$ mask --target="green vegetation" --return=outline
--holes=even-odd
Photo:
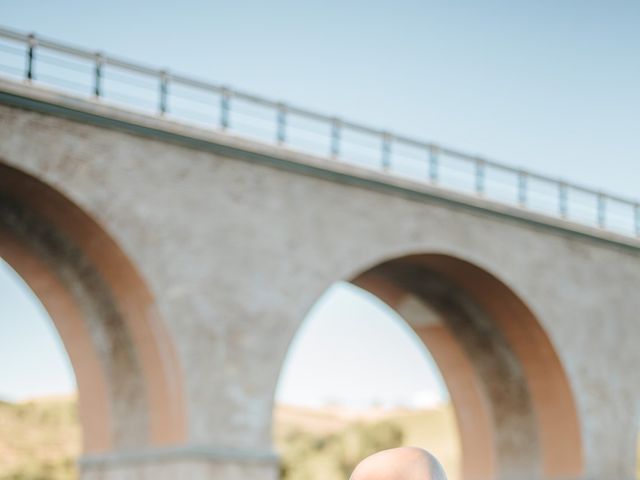
[[[400,428],[387,421],[373,424],[358,424],[352,425],[337,433],[325,435],[317,435],[306,433],[300,430],[294,430],[285,437],[282,447],[281,479],[286,480],[345,480],[359,461],[364,457],[383,449],[402,445],[402,432]]]
[[[338,409],[325,409],[313,410],[288,406],[279,406],[275,415],[275,439],[282,458],[282,480],[345,480],[361,459],[379,450],[404,445],[420,446],[433,452],[440,460],[447,471],[450,480],[457,480],[459,476],[459,450],[456,427],[452,409],[448,406],[430,410],[402,410],[370,412],[364,418],[346,415]]]
[[[360,459],[376,451],[401,445],[415,445],[429,449],[439,458],[447,471],[450,480],[459,479],[459,447],[452,409],[448,406],[430,410],[378,412],[365,417],[353,417],[335,408],[309,409],[287,406],[278,406],[275,415],[275,439],[282,458],[282,480],[345,480]],[[0,480],[72,480],[76,478],[75,460],[80,450],[80,430],[75,399],[71,398],[45,399],[17,404],[0,402]],[[638,453],[637,479],[640,479],[640,442]]]
[[[80,448],[80,431],[75,400],[70,398],[45,399],[17,404],[0,402],[0,466],[0,480],[67,480],[76,478],[74,460]]]
[[[380,450],[401,445],[417,445],[430,449],[441,459],[452,480],[457,480],[458,447],[452,411],[449,407],[420,411],[367,411],[365,416],[355,416],[338,408],[309,409],[287,406],[278,406],[275,415],[275,439],[282,458],[282,480],[346,480],[355,466],[363,457]],[[72,480],[77,478],[74,461],[80,451],[81,437],[75,398],[57,398],[14,404],[0,402],[0,480]]]
[[[14,469],[0,474],[0,479],[5,480],[67,480],[76,478],[75,463],[73,458],[67,458],[57,461],[40,461],[37,459],[25,459],[24,463]]]

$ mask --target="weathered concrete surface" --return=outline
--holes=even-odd
[[[640,244],[590,235],[587,230],[522,214],[528,221],[518,221],[496,207],[474,202],[487,211],[437,199],[438,193],[402,180],[394,183],[402,187],[391,193],[379,185],[379,175],[217,135],[204,135],[190,147],[91,125],[95,118],[82,122],[7,106],[0,106],[0,162],[22,171],[57,190],[99,223],[135,266],[151,294],[176,353],[181,372],[187,424],[183,446],[215,452],[195,459],[192,453],[179,450],[170,457],[185,478],[274,478],[275,462],[255,467],[255,459],[268,458],[272,449],[270,428],[273,394],[288,343],[313,302],[336,280],[349,279],[385,261],[409,255],[439,253],[468,262],[500,279],[531,310],[550,339],[566,373],[576,404],[584,460],[583,471],[565,477],[633,479],[640,390],[640,348],[636,348],[640,332]],[[86,479],[161,478],[155,471],[163,462],[133,459],[119,461],[117,456],[105,463],[88,456]],[[151,129],[182,134],[191,130],[160,120],[139,118],[90,103],[74,102],[73,109],[133,122]],[[252,154],[251,162],[215,152],[214,144],[237,147]],[[510,473],[510,478],[561,478],[547,474],[539,467]],[[318,178],[316,168],[328,168],[332,178]],[[290,162],[296,162],[313,167],[293,172]],[[49,96],[52,103],[71,105],[66,100]],[[354,186],[354,177],[367,178],[371,181]],[[139,441],[139,449],[151,448],[152,442]]]
[[[278,480],[278,471],[272,464],[260,465],[253,462],[243,462],[189,459],[175,460],[169,460],[161,458],[154,458],[144,461],[130,461],[118,459],[106,464],[96,465],[92,464],[91,468],[82,469],[82,480],[129,480],[142,478],[146,479],[163,480],[188,479],[228,479],[265,480]]]

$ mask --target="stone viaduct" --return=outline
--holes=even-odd
[[[640,241],[352,166],[124,110],[18,82],[0,80],[0,254],[31,286],[51,315],[72,361],[78,385],[85,451],[79,460],[82,480],[177,479],[274,480],[279,472],[270,434],[274,392],[287,346],[310,307],[333,282],[346,279],[368,290],[393,307],[423,339],[441,369],[455,407],[461,437],[464,480],[632,480],[640,402]]]

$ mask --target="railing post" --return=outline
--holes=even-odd
[[[603,193],[599,193],[597,198],[598,206],[598,219],[597,217],[598,226],[603,229],[606,228],[606,197]]]
[[[35,49],[37,45],[37,40],[34,34],[29,34],[28,38],[27,51],[26,68],[25,75],[27,80],[34,80],[35,78],[34,70],[35,54]]]
[[[568,215],[568,185],[564,182],[558,182],[559,208],[559,213],[561,218],[566,219]]]
[[[337,118],[333,118],[331,124],[331,145],[330,150],[332,158],[337,159],[340,154],[340,150],[341,132],[342,124],[341,120]]]
[[[521,208],[526,208],[527,204],[528,182],[528,175],[526,171],[520,170],[518,173],[518,203]]]
[[[163,71],[160,74],[160,85],[159,106],[160,114],[163,115],[167,112],[168,108],[167,98],[168,94],[168,89],[169,77],[167,72]]]
[[[229,126],[229,121],[230,103],[231,93],[227,88],[223,88],[221,92],[220,115],[220,126],[222,130],[226,130]]]
[[[286,142],[286,123],[287,107],[282,103],[278,104],[277,117],[277,141],[280,146]]]
[[[438,182],[439,172],[439,159],[438,161],[439,148],[434,145],[429,145],[429,178],[430,182],[434,184]]]
[[[485,184],[486,164],[485,160],[480,158],[476,158],[475,163],[475,190],[478,195],[483,195],[485,192]]]
[[[104,59],[101,53],[97,52],[95,55],[94,83],[94,93],[95,97],[101,97],[102,93],[102,70],[104,63]]]
[[[391,165],[391,145],[392,137],[390,133],[384,132],[382,135],[382,166],[383,170],[388,170]]]

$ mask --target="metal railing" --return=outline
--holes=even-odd
[[[98,52],[93,52],[0,27],[0,73],[9,78],[44,84],[131,109],[282,146],[310,154],[384,171],[390,174],[424,181],[431,185],[499,202],[535,212],[629,236],[640,237],[640,202],[605,193],[440,146],[271,100],[223,86],[127,61]]]

